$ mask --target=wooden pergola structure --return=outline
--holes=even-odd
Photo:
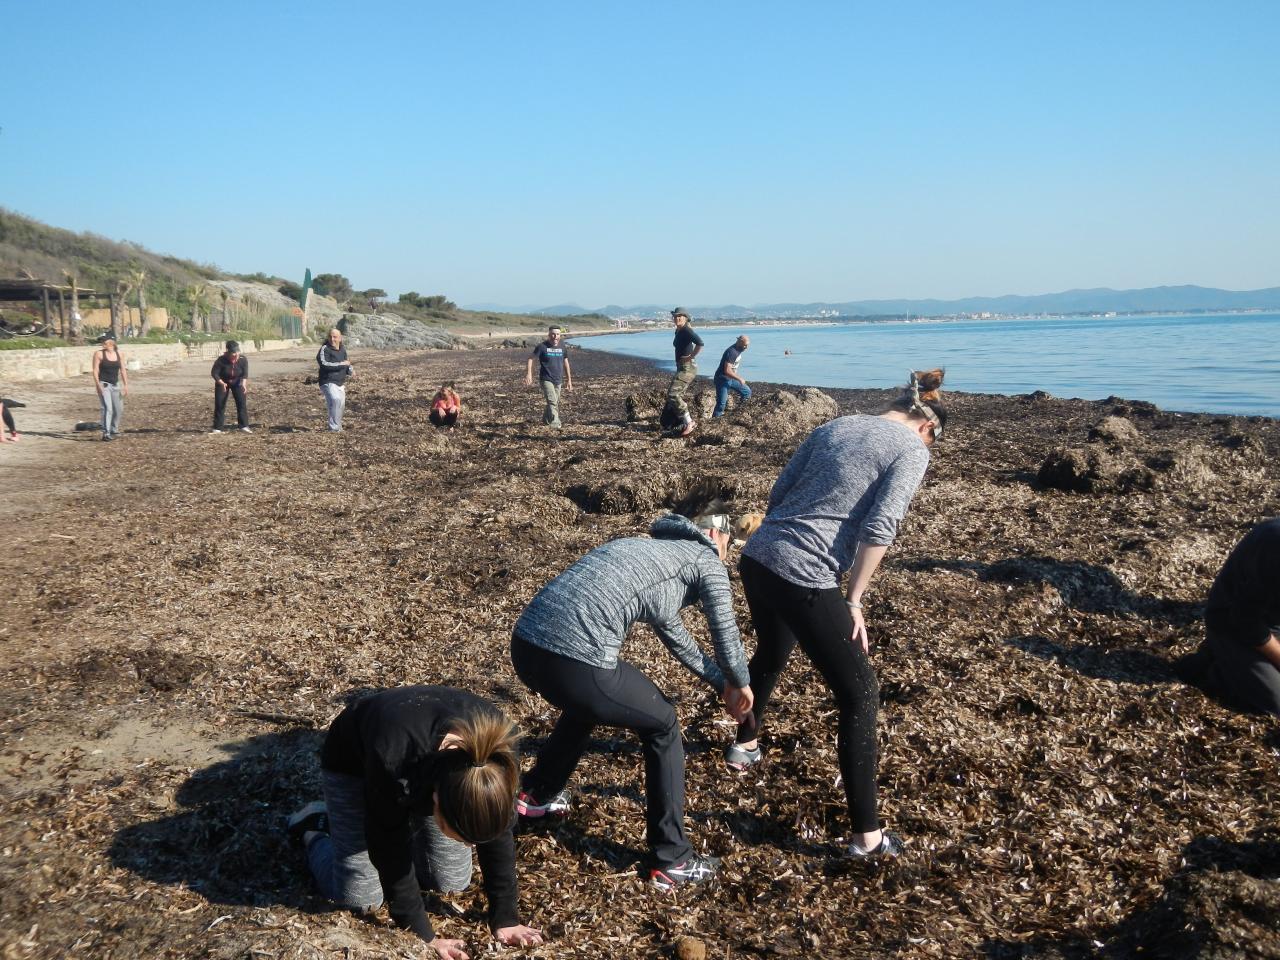
[[[69,338],[68,313],[66,299],[74,293],[70,285],[29,278],[0,279],[0,303],[28,303],[39,302],[42,306],[44,328],[41,332],[43,336],[52,337],[54,329],[52,320],[53,298],[57,301],[58,326],[60,337]],[[84,299],[100,302],[104,299],[109,303],[113,318],[116,314],[116,293],[101,293],[92,289],[77,286],[74,291],[76,301]]]

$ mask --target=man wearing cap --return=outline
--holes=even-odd
[[[674,346],[676,370],[668,389],[667,404],[674,406],[682,421],[680,436],[688,437],[696,426],[690,414],[684,395],[697,376],[696,357],[704,345],[702,338],[691,328],[689,314],[685,309],[677,307],[671,314],[675,327]]]
[[[749,347],[749,338],[742,334],[723,354],[718,368],[714,376],[714,382],[716,389],[716,403],[712,416],[717,419],[725,414],[730,390],[737,392],[743,403],[751,397],[751,389],[738,373],[738,364],[742,354]]]
[[[225,411],[228,395],[234,396],[239,430],[245,433],[253,433],[248,424],[246,391],[248,379],[248,361],[241,353],[239,342],[229,339],[225,345],[225,352],[216,359],[211,370],[211,375],[215,382],[215,407],[212,434],[222,434],[225,423]]]
[[[569,359],[562,343],[562,330],[557,324],[548,328],[547,339],[536,346],[527,361],[525,386],[532,386],[533,364],[536,358],[539,364],[539,380],[546,404],[543,419],[544,424],[557,430],[562,428],[558,408],[561,388],[572,391],[572,377]]]

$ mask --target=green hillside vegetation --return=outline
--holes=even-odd
[[[137,307],[140,291],[148,306],[168,309],[174,333],[213,335],[224,330],[260,337],[280,336],[286,310],[254,299],[228,300],[210,281],[237,280],[269,286],[296,302],[303,292],[300,283],[262,273],[232,274],[206,263],[155,253],[132,241],[115,241],[93,233],[61,229],[0,207],[0,278],[28,276],[65,285],[72,276],[78,286],[122,295],[130,306]],[[465,311],[442,295],[403,294],[392,300],[382,288],[356,290],[341,273],[318,273],[312,278],[314,292],[333,298],[344,311],[356,313],[391,312],[433,327],[460,333],[543,330],[550,321],[543,316]],[[556,318],[568,331],[608,327],[609,319],[597,313],[578,317]],[[6,319],[12,319],[13,310],[6,310]],[[199,321],[193,330],[193,313]]]

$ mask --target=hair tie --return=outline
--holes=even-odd
[[[472,769],[473,768],[481,769],[487,766],[487,760],[483,761],[473,760],[471,764]]]

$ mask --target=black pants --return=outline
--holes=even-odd
[[[693,854],[684,827],[684,755],[680,729],[674,707],[654,684],[637,668],[621,660],[614,669],[602,669],[546,651],[516,636],[512,640],[512,661],[521,682],[563,711],[529,774],[524,779],[524,788],[539,800],[546,800],[564,787],[587,747],[594,727],[600,725],[634,730],[642,740],[646,776],[647,836],[654,866],[660,868],[681,864]]]
[[[15,422],[8,406],[4,406],[2,413],[4,427],[13,433],[17,433]]]
[[[433,409],[429,415],[430,421],[437,427],[451,427],[455,426],[458,420],[458,412],[452,412],[446,413],[439,410]]]
[[[755,736],[775,686],[797,642],[826,681],[838,708],[838,756],[853,831],[864,833],[879,829],[876,800],[878,683],[870,663],[860,644],[851,643],[853,623],[842,593],[838,588],[819,590],[792,584],[750,557],[741,558],[740,573],[759,644],[749,664],[757,728],[739,726],[738,742],[749,741]]]
[[[1207,625],[1205,639],[1196,652],[1182,659],[1174,666],[1181,679],[1198,687],[1228,707],[1241,712],[1280,715],[1280,671],[1256,648],[1238,639],[1228,630]]]
[[[225,424],[225,413],[227,398],[229,393],[234,397],[239,427],[247,427],[249,423],[248,419],[246,394],[243,383],[237,381],[228,389],[219,384],[215,384],[215,396],[214,429],[222,430]]]

